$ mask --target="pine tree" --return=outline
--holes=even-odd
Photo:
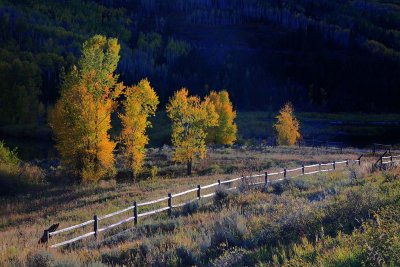
[[[148,120],[149,116],[154,116],[157,106],[159,103],[158,96],[147,79],[143,79],[136,85],[132,87],[128,87],[125,92],[126,99],[123,103],[124,109],[124,113],[118,115],[122,121],[123,129],[121,135],[121,139],[124,146],[124,150],[125,154],[128,159],[128,164],[135,178],[142,170],[145,154],[145,147],[150,140],[146,134],[146,129],[152,125]]]
[[[295,117],[293,113],[293,107],[290,103],[286,103],[284,107],[280,111],[279,115],[276,117],[278,121],[274,126],[277,134],[277,141],[279,145],[288,145],[290,146],[295,144],[300,137],[299,128],[299,122]]]
[[[187,174],[191,176],[193,161],[197,158],[203,159],[206,155],[206,146],[205,142],[207,135],[207,128],[218,125],[218,115],[215,111],[215,108],[208,97],[202,102],[198,96],[189,96],[187,89],[183,88],[176,92],[167,105],[167,112],[169,117],[172,121],[172,143],[175,148],[173,157],[175,161],[187,164]]]
[[[208,143],[231,145],[236,141],[237,127],[236,123],[233,121],[236,117],[236,113],[234,110],[227,91],[225,90],[218,92],[212,91],[208,97],[215,107],[216,112],[219,116],[218,122],[218,126],[213,127],[209,127],[207,139]]]
[[[85,181],[96,181],[114,171],[114,160],[113,151],[115,147],[115,142],[111,141],[108,132],[111,127],[111,114],[116,106],[116,99],[121,93],[123,89],[122,83],[117,83],[118,75],[114,75],[119,59],[120,46],[116,39],[108,39],[100,35],[96,35],[84,43],[81,57],[78,64],[65,78],[62,84],[61,95],[50,116],[50,125],[53,130],[57,143],[56,147],[60,153],[63,163],[78,175]]]

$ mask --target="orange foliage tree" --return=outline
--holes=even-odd
[[[146,134],[146,129],[152,125],[148,120],[149,116],[154,116],[159,100],[157,95],[147,79],[143,79],[136,85],[132,87],[128,87],[125,92],[126,99],[123,103],[124,109],[124,113],[118,115],[122,121],[123,129],[121,135],[121,139],[124,146],[124,150],[125,154],[128,159],[128,164],[134,177],[135,177],[141,172],[145,156],[145,147],[150,140]]]
[[[62,84],[61,96],[50,115],[50,125],[55,135],[56,147],[60,153],[63,163],[69,167],[86,182],[95,181],[114,172],[114,160],[113,151],[116,145],[110,138],[108,132],[111,127],[111,114],[116,106],[116,99],[122,92],[125,86],[117,82],[118,76],[114,74],[119,60],[120,45],[116,39],[108,39],[97,34],[83,44],[82,55],[78,64],[65,78]]]
[[[225,90],[218,92],[212,91],[208,97],[215,107],[215,109],[219,117],[217,126],[208,128],[207,142],[217,144],[232,145],[236,141],[237,127],[236,123],[233,121],[236,117],[236,113],[233,109],[233,106],[230,100],[228,92]]]
[[[218,125],[218,115],[215,111],[215,108],[209,98],[205,98],[202,102],[198,96],[189,96],[187,89],[183,88],[176,92],[167,105],[167,112],[169,117],[172,121],[172,143],[175,149],[173,157],[175,161],[187,164],[187,174],[191,176],[193,161],[197,158],[205,159],[206,153],[206,147],[205,143],[207,135],[207,128]]]
[[[279,115],[276,117],[278,121],[274,126],[277,134],[277,141],[279,145],[290,145],[288,146],[294,145],[301,136],[299,130],[300,126],[298,121],[295,117],[293,113],[293,107],[291,103],[286,103],[280,111]]]

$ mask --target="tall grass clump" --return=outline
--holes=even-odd
[[[10,189],[14,188],[18,178],[19,163],[20,161],[17,155],[16,149],[11,149],[7,147],[3,141],[0,141],[0,194],[5,194],[10,192]]]
[[[9,195],[22,191],[27,188],[27,184],[28,185],[43,183],[45,179],[45,173],[42,169],[37,166],[26,163],[21,162],[17,154],[17,148],[12,149],[8,148],[3,141],[0,141],[0,194]]]
[[[17,168],[20,161],[17,155],[17,150],[16,148],[12,149],[8,148],[3,141],[0,141],[0,167],[1,172],[8,171],[12,172]]]

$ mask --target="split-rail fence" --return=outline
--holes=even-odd
[[[222,181],[218,180],[214,183],[202,186],[198,185],[194,188],[174,194],[170,193],[166,196],[155,200],[140,203],[135,200],[131,206],[112,213],[101,216],[94,215],[93,219],[87,221],[82,223],[51,232],[44,230],[44,240],[47,245],[51,237],[75,230],[92,224],[92,231],[65,241],[51,245],[50,248],[56,248],[67,245],[91,236],[96,237],[101,233],[126,223],[133,221],[134,225],[137,225],[139,219],[162,212],[167,212],[171,216],[173,208],[179,208],[201,199],[213,197],[219,188],[223,186],[228,190],[234,190],[238,186],[231,186],[234,182],[246,180],[249,185],[264,185],[266,186],[283,181],[286,179],[293,178],[305,175],[310,175],[325,172],[335,171],[341,168],[342,170],[348,168],[350,164],[361,164],[361,159],[363,156],[362,154],[357,160],[350,160],[336,161],[328,163],[322,163],[310,165],[302,165],[301,167],[290,169],[286,169],[276,172],[267,172],[260,174],[245,176]],[[380,167],[395,162],[400,156],[386,156],[386,151],[375,164]],[[100,224],[110,218],[127,212],[131,212],[129,217],[117,222],[100,227]],[[196,198],[182,203],[175,204],[173,200],[181,196],[189,194],[196,192]],[[141,213],[140,212],[141,207],[157,204],[160,203],[166,203],[163,207]],[[214,192],[207,194],[203,194],[202,190],[210,188],[215,188]]]

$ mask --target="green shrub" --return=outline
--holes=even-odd
[[[5,146],[5,145],[3,141],[0,141],[0,164],[18,165],[19,161],[20,161],[17,155],[17,148],[15,148],[12,150]]]
[[[150,169],[151,179],[155,179],[157,176],[159,172],[159,168],[156,166],[152,166]]]
[[[384,176],[385,182],[386,182],[390,183],[400,179],[400,168],[398,167],[397,167],[393,170],[386,170],[382,172],[383,178]]]
[[[362,231],[360,234],[364,258],[365,256],[364,263],[368,266],[400,266],[400,223],[399,225],[400,217],[400,210],[399,205],[393,205],[382,209],[375,214],[373,222],[364,223]]]

